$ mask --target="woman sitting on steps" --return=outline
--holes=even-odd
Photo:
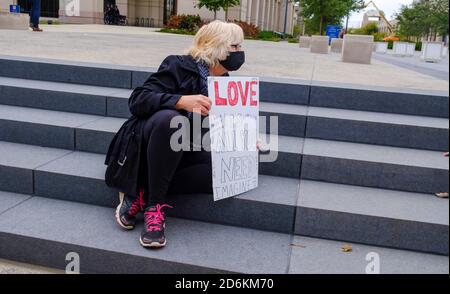
[[[214,21],[199,30],[187,55],[166,57],[156,73],[152,74],[142,86],[135,89],[129,99],[129,106],[132,116],[119,130],[110,145],[105,163],[108,165],[105,178],[107,184],[122,191],[116,213],[117,222],[122,228],[130,230],[135,227],[136,217],[139,212],[144,211],[144,227],[140,237],[140,244],[145,247],[155,248],[166,246],[164,209],[172,207],[167,204],[167,195],[197,193],[212,193],[212,181],[211,154],[202,146],[200,151],[174,151],[171,147],[170,138],[178,129],[169,127],[171,120],[180,115],[185,116],[192,123],[193,117],[197,115],[204,119],[209,113],[211,102],[208,97],[207,76],[227,76],[229,71],[237,71],[246,59],[241,47],[244,37],[242,29],[237,24]],[[190,147],[195,135],[191,128]]]

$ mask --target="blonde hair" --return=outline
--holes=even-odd
[[[236,24],[216,20],[200,28],[194,37],[193,44],[187,53],[193,57],[198,62],[203,62],[210,66],[215,66],[222,60],[226,59],[231,46],[231,45],[240,44],[244,41],[244,34],[242,28]]]

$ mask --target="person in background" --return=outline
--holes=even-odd
[[[117,5],[114,5],[114,6],[112,10],[113,23],[114,25],[118,25],[120,20],[120,12]]]
[[[41,32],[44,31],[40,28],[39,27],[39,22],[41,11],[41,0],[31,0],[32,7],[30,11],[30,28],[35,32]]]

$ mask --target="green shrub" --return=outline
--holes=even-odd
[[[301,26],[299,25],[295,25],[293,31],[293,37],[296,38],[300,35],[301,31]]]
[[[259,40],[268,41],[272,41],[277,42],[281,40],[281,36],[271,31],[260,31],[257,36],[258,41]]]
[[[393,49],[393,46],[394,42],[392,41],[388,41],[388,49],[391,50]]]
[[[351,34],[366,35],[373,35],[377,33],[378,33],[378,29],[377,24],[372,22],[373,23],[368,23],[368,24],[360,28],[352,29],[348,32]]]
[[[195,35],[195,32],[191,32],[186,30],[180,29],[175,29],[163,28],[158,31],[158,32],[165,33],[181,34],[186,35]]]
[[[383,41],[384,38],[387,37],[387,34],[385,33],[378,32],[374,34],[374,41],[379,42]]]
[[[42,18],[39,22],[39,24],[57,25],[60,25],[60,21],[58,20],[50,19],[46,20],[42,20]]]
[[[415,50],[418,51],[422,51],[422,47],[423,43],[421,42],[417,42],[416,45]]]

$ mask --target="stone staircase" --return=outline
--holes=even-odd
[[[132,232],[124,232],[114,223],[114,208],[118,202],[118,193],[104,185],[104,155],[112,137],[129,115],[127,100],[133,88],[143,83],[151,70],[142,68],[4,56],[0,56],[0,258],[65,269],[67,252],[77,252],[80,256],[81,272],[90,273],[365,273],[367,252],[377,252],[380,256],[382,273],[449,273],[449,200],[435,197],[434,192],[448,191],[449,162],[441,153],[448,150],[449,130],[449,93],[426,93],[388,89],[359,88],[352,86],[265,78],[261,79],[261,115],[278,115],[279,125],[279,154],[276,162],[260,164],[260,188],[234,198],[213,203],[212,195],[177,195],[169,198],[174,207],[169,213],[166,248],[154,251],[139,247],[138,238],[141,227]],[[345,254],[340,247],[352,243],[353,251]]]

